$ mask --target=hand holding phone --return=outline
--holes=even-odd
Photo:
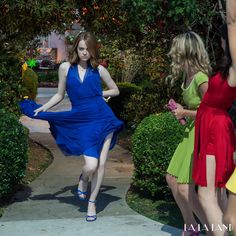
[[[171,98],[168,103],[167,105],[166,103],[166,108],[170,110],[171,111],[177,109],[177,104],[174,99]],[[183,118],[180,118],[179,121],[182,125],[185,125],[186,124],[186,120],[184,116]]]

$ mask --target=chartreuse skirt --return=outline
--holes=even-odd
[[[176,149],[168,167],[167,172],[169,174],[176,177],[178,183],[187,184],[191,183],[193,182],[192,177],[192,168],[193,160],[194,140],[194,121],[189,121],[191,122],[188,122],[184,132],[183,140],[181,141]]]

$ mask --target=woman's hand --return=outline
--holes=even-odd
[[[39,112],[44,111],[45,111],[43,106],[39,107],[38,109],[34,110],[34,116],[37,116]]]
[[[227,0],[226,3],[226,9],[227,23],[228,35],[230,54],[232,61],[231,66],[229,71],[228,84],[232,87],[236,87],[236,47],[235,43],[236,35],[236,0]]]
[[[179,120],[180,119],[184,117],[185,116],[184,112],[185,114],[185,110],[182,105],[181,105],[177,103],[177,105],[176,103],[177,108],[171,111],[172,113],[176,118],[177,119]]]

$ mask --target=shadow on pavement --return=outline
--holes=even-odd
[[[87,212],[87,201],[81,201],[77,196],[77,192],[76,194],[77,189],[77,185],[73,185],[71,186],[67,186],[61,189],[61,190],[54,193],[35,195],[31,197],[29,197],[29,199],[34,200],[56,200],[60,202],[68,204],[77,206],[78,208],[78,202],[79,204],[79,211],[82,212]],[[109,191],[117,188],[113,186],[108,186],[102,185],[102,186],[97,199],[98,203],[96,207],[98,213],[102,211],[111,203],[117,201],[121,199],[121,197],[114,196],[110,194],[104,192]],[[68,192],[66,191],[70,191],[73,195],[67,196],[66,197],[64,193]],[[58,196],[62,194],[65,196]]]
[[[173,227],[166,225],[164,225],[161,227],[161,231],[168,233],[172,236],[181,236],[182,231],[178,229],[175,228],[171,228]]]

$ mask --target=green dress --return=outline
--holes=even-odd
[[[171,160],[168,168],[167,173],[176,177],[178,183],[193,183],[192,176],[192,163],[193,159],[194,141],[194,120],[191,119],[187,124],[184,133],[183,139],[178,146]],[[186,89],[182,83],[182,87],[183,92],[182,93],[184,102],[190,110],[196,110],[200,104],[201,100],[201,95],[199,91],[199,86],[203,83],[208,81],[208,76],[201,72],[197,72],[199,73],[195,74],[191,82]]]

